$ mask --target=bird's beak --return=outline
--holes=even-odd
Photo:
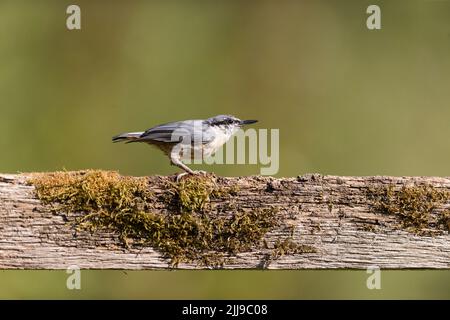
[[[241,125],[246,125],[255,123],[259,120],[242,120],[241,123]]]

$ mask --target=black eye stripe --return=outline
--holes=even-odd
[[[215,122],[210,125],[217,126],[230,125],[239,123],[239,121],[234,119],[223,119],[225,120],[217,121]]]

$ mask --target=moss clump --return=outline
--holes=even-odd
[[[189,176],[176,183],[169,182],[165,185],[168,192],[166,199],[169,204],[173,205],[183,212],[189,212],[204,211],[212,198],[219,198],[228,195],[235,195],[239,189],[235,186],[226,188],[227,187],[219,187],[214,180],[214,178],[209,176],[198,175],[196,176]]]
[[[367,223],[363,224],[359,229],[367,232],[373,232],[373,233],[377,231],[377,229],[375,225]]]
[[[261,262],[260,267],[264,269],[268,268],[272,262],[279,259],[283,256],[288,255],[298,254],[313,253],[317,253],[317,249],[313,247],[308,245],[300,244],[294,242],[291,235],[283,240],[277,240],[273,245],[273,247],[269,253],[265,254]],[[266,249],[270,249],[268,244],[269,243],[265,242]]]
[[[450,231],[450,210],[446,210],[441,213],[438,221],[439,225],[445,230]]]
[[[271,255],[271,260],[276,260],[285,255],[299,254],[306,253],[315,253],[317,252],[316,248],[308,245],[298,244],[294,242],[292,238],[287,238],[283,240],[277,240],[274,245]]]
[[[103,229],[114,231],[125,244],[149,245],[160,251],[174,266],[181,262],[194,262],[214,267],[221,266],[229,256],[250,250],[259,244],[265,233],[277,225],[276,209],[272,208],[259,209],[251,211],[235,210],[230,214],[224,215],[212,210],[207,210],[210,199],[231,194],[235,189],[218,188],[213,180],[205,177],[190,177],[178,183],[171,183],[164,197],[169,199],[165,213],[156,213],[152,212],[156,199],[153,193],[149,191],[149,180],[145,178],[124,177],[115,172],[95,171],[85,171],[83,172],[62,172],[36,175],[30,181],[35,187],[37,196],[42,202],[53,205],[54,209],[70,213],[77,212],[83,214],[75,219],[78,227],[92,231]]]
[[[400,220],[401,226],[411,232],[419,234],[425,234],[432,229],[441,229],[443,223],[438,222],[444,219],[445,212],[433,214],[440,207],[449,199],[449,192],[440,190],[428,185],[414,186],[403,186],[401,189],[397,190],[391,185],[376,188],[369,188],[368,196],[376,210],[383,213],[397,216]]]
[[[35,186],[36,194],[41,201],[46,204],[58,204],[59,209],[68,212],[106,212],[110,213],[133,212],[146,209],[148,202],[153,197],[148,187],[148,182],[146,178],[138,178],[121,176],[116,172],[93,170],[73,172],[61,172],[37,174],[32,177],[29,182]]]
[[[272,209],[262,209],[249,212],[238,212],[234,213],[229,217],[218,216],[214,213],[201,214],[195,213],[191,214],[185,213],[169,216],[165,220],[166,224],[162,231],[162,237],[164,241],[160,241],[155,244],[159,247],[163,246],[163,251],[169,254],[173,264],[185,261],[197,261],[203,264],[213,266],[222,266],[226,260],[227,256],[251,250],[252,247],[258,245],[264,234],[273,228],[277,223],[275,216],[276,210]]]
[[[191,213],[171,214],[161,214],[138,212],[116,215],[109,215],[93,213],[83,217],[82,225],[92,230],[106,227],[119,233],[122,239],[132,239],[140,244],[154,247],[170,260],[170,265],[175,266],[181,262],[196,262],[200,264],[215,267],[223,266],[228,256],[247,251],[259,243],[260,239],[276,224],[274,217],[275,211],[266,209],[252,212],[243,212],[235,213],[230,217],[220,217],[210,213],[206,214]]]

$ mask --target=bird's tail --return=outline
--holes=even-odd
[[[125,133],[118,135],[114,136],[112,139],[113,142],[121,142],[126,141],[126,143],[135,142],[139,139],[144,132],[134,132],[130,133]]]

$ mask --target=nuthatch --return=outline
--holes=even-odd
[[[116,142],[126,141],[126,143],[137,142],[144,142],[148,144],[156,146],[169,156],[172,164],[182,169],[187,173],[192,174],[199,173],[192,170],[181,161],[182,157],[184,156],[183,151],[187,150],[196,155],[200,154],[204,157],[211,156],[224,144],[229,140],[231,136],[239,130],[244,125],[255,123],[258,120],[241,120],[233,116],[227,115],[219,115],[205,120],[189,120],[173,122],[160,125],[149,129],[144,132],[138,132],[124,133],[113,137],[111,141]]]

